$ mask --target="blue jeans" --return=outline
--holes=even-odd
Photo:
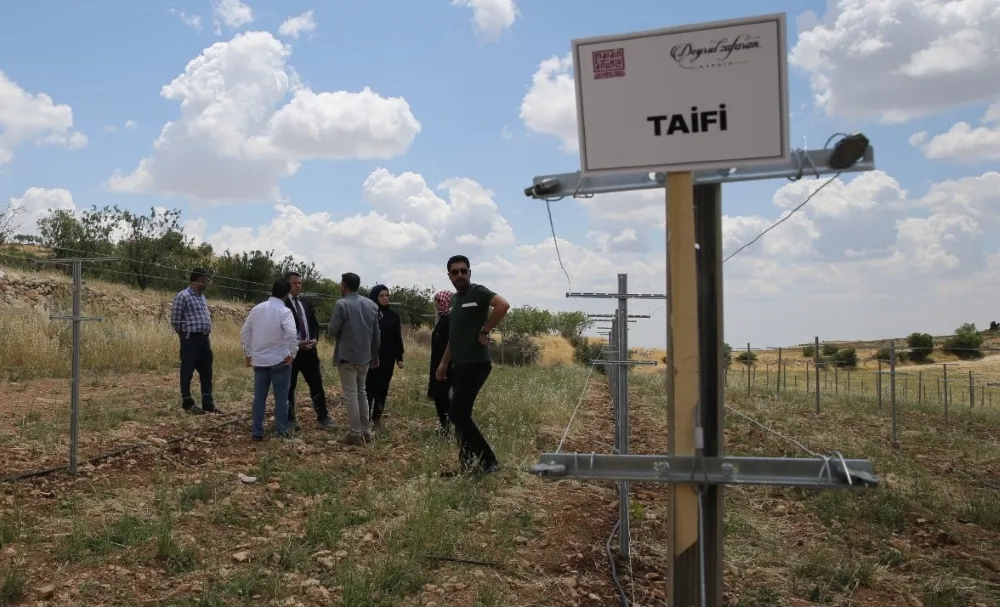
[[[278,435],[284,435],[289,433],[291,429],[288,417],[288,394],[292,371],[292,365],[282,363],[268,367],[254,367],[254,397],[252,409],[252,434],[256,437],[262,437],[264,432],[263,427],[268,393],[272,386],[274,391],[275,409],[275,430]]]

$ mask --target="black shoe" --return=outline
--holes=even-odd
[[[500,466],[498,463],[494,463],[486,467],[482,470],[484,475],[488,475],[496,473],[500,471]]]
[[[196,405],[184,406],[183,409],[186,413],[194,415],[199,415],[204,414],[204,410]]]
[[[317,424],[320,429],[326,430],[330,430],[334,428],[334,424],[332,420],[328,418],[321,418],[317,420]]]
[[[204,413],[219,414],[219,415],[223,414],[223,412],[214,406],[210,407],[203,407],[202,410]]]
[[[260,442],[263,441],[263,436],[253,435],[252,434],[251,439],[256,442]]]

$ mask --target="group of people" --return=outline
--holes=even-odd
[[[432,333],[427,396],[434,402],[441,436],[448,436],[453,428],[458,443],[461,472],[478,470],[489,474],[499,470],[498,458],[472,418],[473,405],[492,370],[488,335],[501,323],[510,306],[503,297],[471,280],[471,265],[467,257],[458,254],[447,261],[447,272],[455,291],[439,291],[433,296],[437,317]],[[240,332],[246,363],[254,372],[251,436],[256,441],[263,440],[267,395],[274,392],[275,435],[288,438],[299,428],[295,408],[295,393],[300,372],[307,384],[319,428],[332,430],[317,347],[320,326],[313,305],[301,297],[302,276],[292,271],[273,284],[270,298],[252,308]],[[402,370],[404,351],[401,317],[390,307],[391,293],[385,285],[375,285],[367,298],[359,295],[360,276],[350,272],[341,275],[342,297],[335,303],[326,335],[335,342],[333,357],[343,391],[348,427],[340,443],[362,446],[374,440],[374,429],[381,424],[395,367]],[[190,285],[175,296],[170,323],[180,339],[180,387],[183,410],[193,414],[220,413],[212,394],[213,357],[210,338],[213,323],[204,292],[212,282],[209,273],[197,267],[190,275]],[[195,371],[200,376],[201,406],[192,397],[191,385]]]

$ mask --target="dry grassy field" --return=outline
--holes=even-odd
[[[416,340],[409,340],[406,366],[393,381],[385,426],[366,449],[338,445],[337,436],[312,428],[312,412],[302,411],[303,430],[294,440],[249,441],[248,420],[251,388],[234,321],[219,322],[214,338],[218,401],[226,416],[183,416],[176,395],[176,338],[160,320],[120,316],[85,326],[81,399],[81,459],[131,445],[139,448],[82,467],[77,479],[60,472],[0,484],[0,605],[194,605],[499,606],[616,604],[604,547],[617,514],[616,488],[609,484],[540,480],[525,472],[540,452],[554,449],[579,399],[584,398],[563,450],[609,452],[613,433],[605,376],[572,364],[568,343],[546,338],[541,366],[496,367],[477,405],[476,416],[500,456],[504,470],[491,478],[444,478],[438,474],[456,464],[455,445],[435,439],[433,406],[426,398],[427,352]],[[729,404],[737,411],[800,441],[814,450],[872,459],[884,484],[870,493],[734,487],[726,492],[726,575],[728,604],[743,607],[842,605],[953,607],[1000,605],[1000,482],[997,408],[955,406],[946,425],[935,401],[899,401],[900,446],[889,443],[890,419],[871,392],[823,389],[823,412],[817,416],[805,387],[776,394],[775,378],[759,365],[748,392],[735,364],[730,372]],[[68,328],[36,311],[6,309],[0,319],[0,476],[65,464],[68,438]],[[632,555],[616,562],[629,598],[636,605],[664,604],[666,499],[662,486],[632,485]],[[656,453],[666,448],[662,367],[633,374],[630,396],[633,452]],[[733,413],[726,416],[728,454],[805,456],[794,446]],[[336,376],[327,364],[325,381],[337,425],[345,425]],[[637,351],[635,358],[661,357]]]

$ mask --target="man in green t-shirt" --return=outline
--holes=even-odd
[[[458,439],[460,464],[464,472],[477,465],[487,474],[499,471],[499,464],[495,454],[472,418],[472,410],[477,396],[491,372],[492,368],[489,346],[489,335],[502,321],[511,306],[506,300],[486,287],[471,282],[471,267],[467,256],[457,255],[449,259],[447,265],[449,277],[456,291],[451,300],[448,346],[436,371],[437,379],[444,381],[450,363],[453,373],[453,392],[449,415]]]

